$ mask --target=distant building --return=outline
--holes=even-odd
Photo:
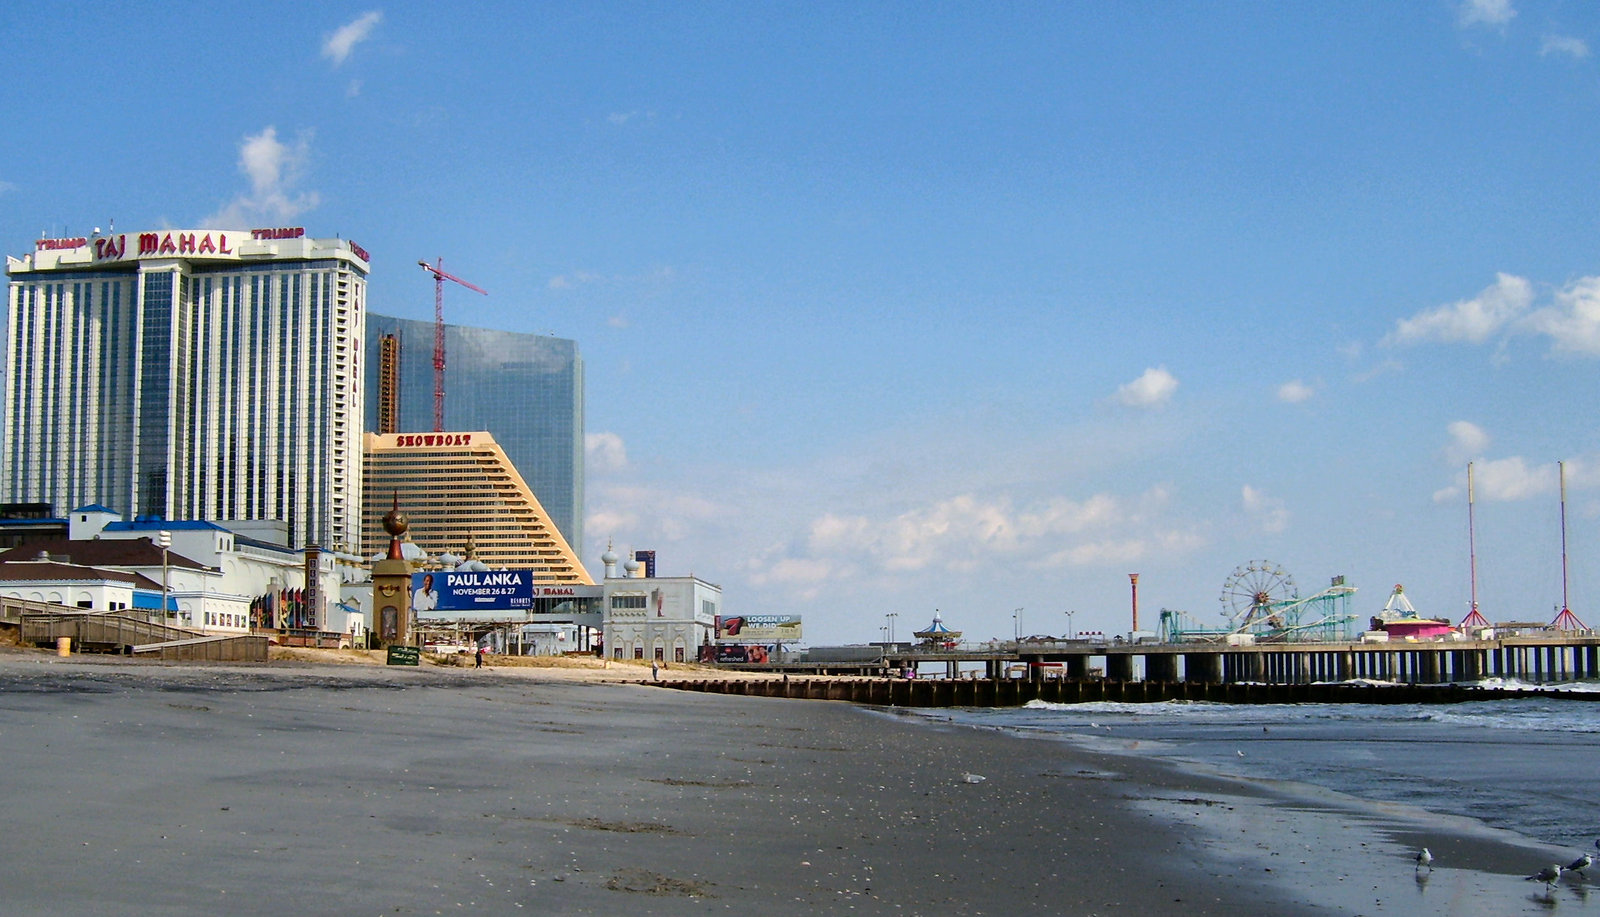
[[[357,638],[364,636],[365,624],[327,600],[313,603],[306,595],[336,596],[341,571],[335,557],[321,553],[317,562],[319,590],[306,589],[306,553],[281,545],[256,540],[210,522],[150,519],[125,520],[104,506],[90,505],[70,512],[66,537],[48,541],[33,541],[0,553],[0,594],[100,610],[159,611],[165,583],[170,623],[209,633],[245,633],[255,629],[333,630]],[[171,546],[164,554],[154,539],[161,530],[170,534]],[[298,602],[296,619],[290,621],[287,609],[291,595]]]
[[[646,577],[642,561],[628,559],[620,576],[617,570],[617,555],[609,550],[602,557],[605,567],[603,617],[603,643],[605,653],[615,660],[633,659],[683,663],[698,661],[701,647],[713,643],[716,619],[721,612],[722,595],[720,586],[692,577]]]
[[[382,528],[382,516],[397,504],[410,518],[409,537],[428,555],[470,556],[489,569],[523,569],[533,571],[535,583],[593,585],[592,579],[535,494],[489,432],[460,433],[365,434],[363,444],[365,467],[365,545],[386,544]]]
[[[576,342],[551,336],[449,325],[445,326],[445,429],[489,432],[539,499],[568,544],[582,550],[584,489],[584,373]],[[434,323],[367,314],[365,431],[383,433],[413,433],[433,431],[434,389],[433,355],[435,330]],[[385,382],[396,385],[394,416],[381,419]],[[383,376],[385,339],[391,340],[398,361],[390,378]]]
[[[297,228],[247,230],[167,230],[36,240],[33,253],[7,259],[9,309],[4,368],[4,426],[0,451],[0,503],[43,503],[59,507],[101,503],[134,514],[176,519],[269,520],[285,523],[292,544],[355,551],[360,527],[360,426],[363,416],[362,342],[368,255],[348,239],[311,239]]]

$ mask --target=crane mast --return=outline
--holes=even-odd
[[[435,329],[433,359],[434,373],[434,432],[444,432],[444,398],[445,340],[442,301],[443,281],[449,280],[481,294],[487,295],[487,291],[466,280],[444,271],[441,258],[432,266],[422,259],[416,263],[433,276],[435,283]]]

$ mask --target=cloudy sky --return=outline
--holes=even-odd
[[[446,297],[450,322],[575,338],[588,365],[588,561],[614,543],[658,551],[661,572],[720,582],[729,614],[804,614],[811,644],[876,640],[893,612],[900,637],[934,615],[975,638],[1079,630],[1129,630],[1128,573],[1139,572],[1142,626],[1167,607],[1212,626],[1229,573],[1254,559],[1279,563],[1307,594],[1341,574],[1359,588],[1354,611],[1371,615],[1400,582],[1420,610],[1461,617],[1469,602],[1466,464],[1475,463],[1479,601],[1491,620],[1550,620],[1563,598],[1557,462],[1566,462],[1571,608],[1600,624],[1600,181],[1600,6],[1563,0],[1421,0],[1413,3],[977,4],[882,3],[478,4],[460,13],[432,3],[21,7],[0,18],[8,117],[0,155],[0,248],[20,256],[39,238],[117,228],[304,225],[312,235],[352,237],[374,255],[370,307],[399,317],[431,318],[432,285],[414,262],[436,258],[492,295]]]

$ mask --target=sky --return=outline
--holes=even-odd
[[[1600,626],[1600,59],[1600,5],[1573,0],[1357,1],[1342,3],[480,3],[458,11],[434,3],[321,3],[23,6],[0,18],[0,75],[9,91],[0,152],[0,250],[20,257],[40,238],[118,229],[287,226],[354,239],[373,255],[368,307],[391,316],[431,319],[433,284],[414,262],[437,259],[491,295],[445,292],[447,322],[576,339],[587,368],[586,564],[606,548],[656,550],[660,575],[694,575],[722,586],[724,614],[800,614],[811,646],[906,637],[938,615],[970,639],[1132,629],[1129,573],[1139,573],[1140,629],[1154,630],[1162,608],[1185,613],[1190,627],[1221,626],[1234,569],[1264,559],[1288,572],[1303,596],[1344,575],[1364,622],[1400,583],[1418,610],[1461,619],[1472,597],[1466,470],[1473,463],[1477,599],[1488,619],[1549,621],[1564,601],[1559,461],[1566,468],[1566,592],[1579,619]]]

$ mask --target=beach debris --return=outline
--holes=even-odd
[[[1589,853],[1584,853],[1565,867],[1563,872],[1578,872],[1583,878],[1587,879],[1586,870],[1594,863],[1593,858]]]
[[[1241,750],[1237,750],[1236,753],[1238,757],[1245,757],[1245,753]]]
[[[1542,881],[1548,886],[1553,886],[1560,878],[1564,868],[1559,864],[1551,864],[1534,874],[1524,877],[1528,881]]]
[[[1433,856],[1427,847],[1423,847],[1415,856],[1415,860],[1416,868],[1419,870],[1425,867],[1431,871],[1432,869]]]
[[[987,777],[973,773],[967,772],[962,775],[963,782],[970,784],[977,784],[985,781]]]

